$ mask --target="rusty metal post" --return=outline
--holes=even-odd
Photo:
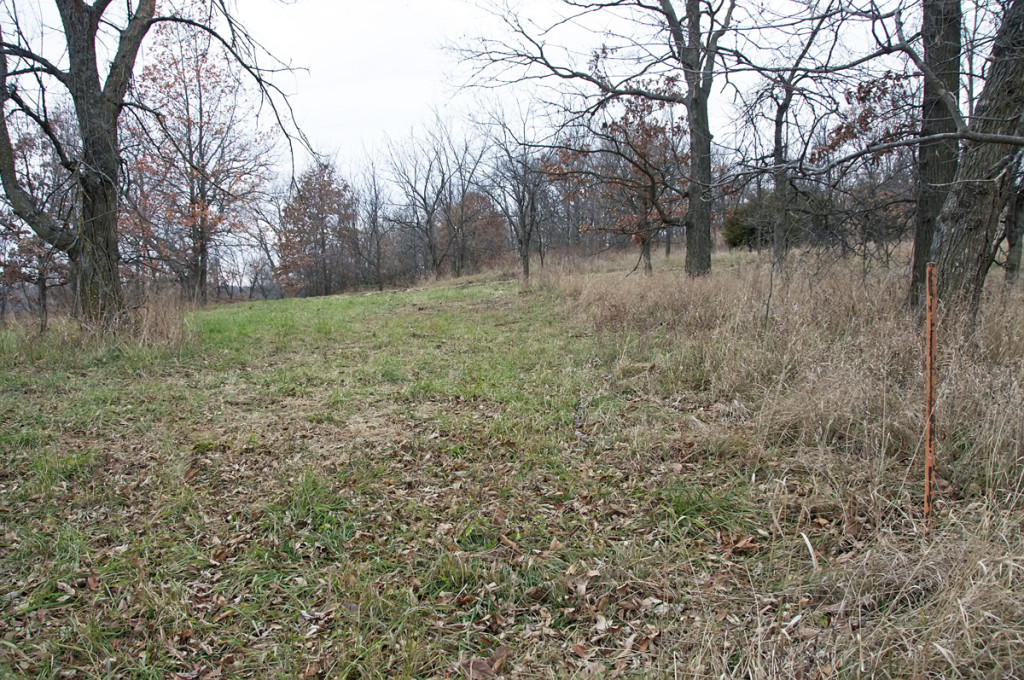
[[[925,439],[925,471],[924,516],[928,531],[933,527],[933,517],[935,469],[935,404],[937,345],[936,339],[937,321],[937,283],[936,264],[928,263],[926,273],[927,300],[926,305],[926,366],[925,370],[926,412]]]

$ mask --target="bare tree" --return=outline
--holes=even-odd
[[[486,148],[482,140],[455,136],[452,123],[437,116],[431,127],[403,143],[391,145],[388,160],[390,179],[396,191],[396,203],[391,219],[416,242],[421,272],[440,277],[446,265],[453,275],[460,276],[466,248],[472,239],[470,231],[473,225],[470,214],[465,211],[464,199],[475,190]]]
[[[725,0],[717,5],[706,0],[684,0],[681,15],[672,0],[645,1],[641,0],[562,0],[572,14],[545,28],[532,29],[513,13],[503,17],[511,35],[506,39],[484,39],[477,49],[466,52],[467,57],[483,65],[482,73],[488,75],[496,69],[509,81],[540,78],[573,83],[581,87],[591,106],[598,109],[617,97],[630,96],[681,104],[686,107],[689,139],[691,188],[686,223],[686,271],[695,277],[711,270],[713,173],[709,103],[720,59],[722,41],[730,29],[737,0]],[[557,27],[579,19],[578,25],[586,27],[582,19],[597,14],[610,14],[630,29],[614,35],[594,29],[605,41],[584,60],[562,49],[547,46],[546,38]]]
[[[388,214],[390,199],[385,184],[375,161],[370,159],[365,169],[359,189],[359,227],[355,235],[356,239],[354,250],[369,282],[381,291],[388,280],[388,274],[392,236],[395,225]]]
[[[543,169],[542,155],[533,130],[533,122],[528,112],[522,112],[517,121],[503,113],[494,113],[489,124],[492,152],[487,178],[482,189],[504,217],[519,260],[524,280],[529,280],[531,269],[531,253],[545,217],[547,177]]]
[[[960,87],[961,33],[962,17],[960,0],[925,0],[923,4],[922,31],[923,63],[928,73],[924,79],[921,115],[921,142],[918,153],[919,189],[911,274],[910,303],[914,308],[922,304],[927,262],[930,261],[936,222],[956,174],[960,143],[954,138],[927,139],[934,135],[955,133]]]
[[[122,237],[138,241],[139,256],[153,258],[174,272],[186,297],[203,306],[207,301],[207,276],[212,249],[222,246],[228,238],[248,229],[269,174],[270,142],[256,128],[257,113],[238,67],[208,33],[199,34],[182,24],[170,24],[154,30],[155,60],[144,68],[134,87],[141,104],[160,113],[159,117],[145,115],[129,116],[123,127],[126,146],[128,185],[124,199],[127,214],[122,227]]]
[[[443,151],[436,142],[436,133],[431,140],[417,142],[409,139],[404,145],[393,144],[390,149],[388,161],[391,181],[396,188],[399,203],[393,216],[394,222],[417,242],[423,271],[436,276],[440,274],[445,253],[438,237],[443,217],[443,209],[452,179]]]

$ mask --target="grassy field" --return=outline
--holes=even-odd
[[[715,276],[693,282],[672,269],[648,278],[609,268],[602,273],[543,273],[530,289],[496,276],[402,292],[240,304],[190,314],[182,338],[167,343],[97,340],[58,326],[42,340],[17,327],[0,333],[0,678],[534,678],[599,677],[692,678],[1019,677],[1024,671],[1024,512],[1020,502],[1024,428],[1024,311],[1020,294],[993,300],[978,331],[966,334],[952,318],[943,323],[939,518],[927,535],[920,517],[921,343],[914,321],[900,310],[901,281],[887,272],[799,272],[775,281],[749,257],[717,261]]]

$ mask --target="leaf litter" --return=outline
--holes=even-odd
[[[25,677],[137,677],[145,674],[196,679],[265,677],[276,672],[294,677],[591,677],[746,674],[773,667],[784,677],[830,677],[861,662],[843,652],[870,635],[898,646],[901,639],[885,632],[892,612],[941,611],[934,598],[951,574],[962,573],[990,595],[1019,587],[1019,566],[963,568],[963,557],[987,550],[980,539],[954,541],[955,550],[926,544],[931,566],[904,558],[921,543],[893,511],[843,503],[791,461],[765,461],[755,451],[723,442],[748,441],[750,413],[734,403],[698,407],[701,426],[679,417],[680,401],[641,400],[605,377],[585,354],[555,357],[547,366],[521,355],[507,370],[539,374],[542,390],[562,398],[517,403],[500,389],[484,390],[471,377],[423,391],[392,384],[390,394],[366,393],[359,381],[339,400],[335,385],[358,370],[346,364],[324,368],[323,382],[280,402],[262,397],[270,372],[320,362],[299,344],[261,365],[253,356],[242,374],[226,364],[232,390],[221,393],[213,385],[195,396],[204,409],[153,417],[147,429],[112,427],[67,429],[57,445],[4,452],[16,473],[5,476],[0,512],[0,564],[5,584],[0,602],[0,669]],[[495,347],[523,345],[524,325],[502,326],[485,312],[500,288],[458,302],[462,321],[498,338]],[[1002,631],[1010,659],[1020,630],[1003,606],[980,613],[971,599],[962,606],[971,623]],[[398,341],[392,352],[409,365],[445,366],[448,359]],[[372,316],[338,343],[358,342],[359,334],[400,323],[415,333],[417,313],[388,320]],[[63,407],[40,389],[20,413],[40,408],[60,420]],[[41,460],[60,460],[66,451],[85,452],[79,465],[50,473]],[[124,379],[97,369],[87,379],[119,387]],[[544,300],[526,299],[502,312],[527,314]],[[479,366],[513,360],[496,350],[478,358]],[[578,361],[577,373],[565,376],[564,363]],[[815,557],[828,566],[822,574],[811,567]]]

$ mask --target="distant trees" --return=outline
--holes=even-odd
[[[1024,216],[1021,206],[1024,91],[1024,0],[927,0],[919,5],[806,0],[775,5],[734,0],[562,0],[527,20],[514,10],[502,14],[506,34],[485,37],[465,54],[478,65],[481,84],[523,83],[545,86],[545,104],[525,102],[516,121],[504,105],[485,122],[436,119],[343,178],[333,159],[315,156],[299,178],[278,178],[279,191],[270,191],[270,143],[254,121],[261,104],[276,93],[257,64],[261,53],[220,0],[185,0],[161,16],[153,0],[132,0],[117,11],[108,1],[54,0],[59,28],[44,40],[44,28],[25,23],[17,1],[4,4],[0,43],[1,104],[0,169],[8,225],[0,249],[6,291],[25,288],[40,265],[66,262],[68,272],[42,282],[71,280],[81,318],[107,326],[125,311],[124,282],[134,276],[172,281],[196,304],[216,295],[328,294],[359,287],[385,288],[425,277],[464,276],[503,259],[516,262],[526,280],[552,251],[636,247],[647,270],[656,239],[685,231],[687,273],[708,273],[715,228],[730,245],[771,249],[773,264],[781,268],[791,247],[835,256],[858,255],[902,266],[912,232],[911,300],[919,301],[923,264],[938,259],[944,299],[976,309],[991,265],[1005,264],[1008,282],[1018,277]],[[136,69],[143,41],[152,46]]]
[[[50,288],[66,284],[68,280],[67,262],[60,252],[53,250],[17,221],[7,216],[0,216],[0,324],[5,323],[8,308],[20,303],[34,303],[42,332],[46,331]]]
[[[353,246],[356,240],[357,200],[349,185],[339,177],[333,163],[321,160],[315,163],[300,175],[281,212],[277,247],[279,254],[277,274],[285,290],[303,296],[331,295],[352,286],[354,273]]]
[[[34,300],[40,321],[40,329],[45,331],[50,288],[68,283],[70,274],[66,255],[41,239],[18,217],[10,206],[0,207],[0,318],[6,314],[9,303],[17,297],[18,303]],[[79,196],[73,180],[49,145],[43,133],[34,126],[13,120],[9,128],[14,135],[12,150],[14,165],[23,178],[23,186],[34,202],[68,229],[74,229],[80,217],[76,209]],[[66,111],[52,111],[51,130],[66,140],[74,140],[74,130]]]
[[[208,299],[208,278],[213,250],[250,227],[269,174],[270,145],[256,129],[254,103],[235,62],[211,36],[177,24],[165,24],[155,29],[150,61],[136,80],[135,91],[139,104],[160,115],[132,115],[124,123],[128,184],[121,227],[128,249],[127,257],[140,259],[159,270],[169,270],[178,281],[186,298],[202,306]]]
[[[465,199],[476,191],[481,179],[486,146],[482,138],[456,137],[450,125],[439,118],[415,138],[391,145],[388,154],[388,177],[395,189],[395,203],[391,218],[405,237],[416,260],[416,267],[425,275],[440,276],[446,269],[456,277],[467,272],[467,256],[479,223]]]
[[[549,217],[549,179],[544,169],[545,159],[532,135],[534,122],[525,111],[517,120],[506,114],[496,114],[489,123],[490,161],[486,179],[482,189],[503,218],[509,240],[518,258],[524,280],[529,280],[531,269],[531,254],[535,248],[542,254],[542,225]]]
[[[515,15],[504,17],[511,35],[485,39],[466,55],[484,67],[482,73],[498,78],[559,80],[579,88],[582,105],[576,112],[597,110],[619,97],[634,97],[684,106],[686,112],[689,141],[689,207],[684,218],[686,230],[686,272],[695,277],[711,271],[712,232],[714,183],[709,101],[723,55],[722,43],[731,29],[737,0],[726,0],[717,4],[699,0],[660,0],[650,3],[619,1],[608,2],[565,0],[564,5],[571,18],[559,17],[548,26],[535,28]],[[602,43],[584,56],[564,48],[549,49],[549,42],[558,39],[558,30],[570,25],[599,35]],[[596,15],[606,23],[590,24],[585,19]],[[598,26],[621,26],[619,33]]]
[[[727,186],[745,203],[755,200],[772,211],[770,219],[750,206],[732,211],[733,236],[741,235],[744,216],[758,215],[766,230],[739,240],[761,245],[764,234],[771,237],[774,263],[780,265],[789,247],[797,243],[890,257],[913,225],[915,249],[910,278],[913,302],[918,301],[925,261],[938,259],[946,300],[968,288],[967,304],[976,309],[985,276],[1001,246],[1013,251],[1020,239],[1006,210],[1021,164],[1015,155],[1022,146],[1019,65],[1024,33],[1018,14],[1022,1],[964,3],[950,0],[927,0],[918,7],[895,3],[798,2],[780,6],[729,0],[717,4],[693,0],[582,2],[565,0],[542,25],[506,11],[504,35],[486,37],[464,54],[478,65],[481,82],[527,83],[540,81],[561,92],[573,121],[590,120],[632,99],[684,108],[689,145],[687,207],[681,215],[687,231],[687,272],[697,275],[710,268],[710,224],[726,212],[711,205]],[[742,102],[740,133],[728,129],[712,149],[709,100],[716,81]],[[721,180],[714,176],[715,154],[720,154]],[[591,44],[578,48],[581,34],[594,36]],[[636,203],[631,210],[643,215],[645,206]],[[958,107],[963,92],[967,114]]]
[[[401,268],[395,253],[397,249],[396,226],[389,213],[390,205],[390,196],[379,171],[377,162],[369,160],[363,176],[359,192],[359,218],[360,230],[354,242],[356,258],[365,274],[366,283],[382,291],[385,285],[393,283],[402,275]]]

